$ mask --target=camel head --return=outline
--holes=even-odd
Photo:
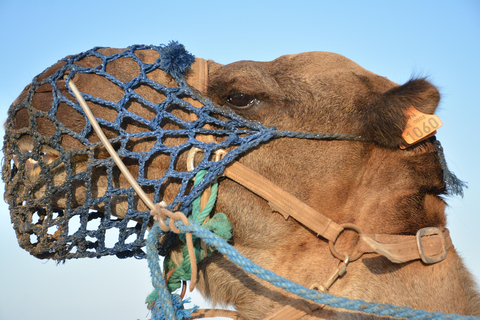
[[[241,61],[226,65],[197,58],[185,75],[188,91],[178,84],[180,80],[160,70],[162,49],[151,47],[132,47],[126,50],[97,48],[80,55],[65,58],[36,77],[11,106],[6,124],[3,176],[7,186],[5,195],[20,245],[38,257],[60,259],[109,255],[143,257],[144,235],[153,222],[147,208],[113,162],[69,90],[69,81],[73,81],[82,93],[105,134],[143,190],[156,203],[163,200],[174,210],[189,210],[192,197],[199,196],[207,186],[193,187],[193,177],[201,169],[209,170],[209,183],[221,176],[224,169],[236,161],[258,173],[336,223],[353,223],[369,234],[410,235],[425,227],[445,228],[445,184],[434,136],[409,146],[403,137],[412,108],[430,116],[436,111],[440,98],[439,90],[425,79],[413,79],[401,85],[368,71],[343,56],[325,52],[312,52],[284,56],[269,62]],[[330,252],[327,242],[293,218],[285,219],[261,197],[228,178],[219,180],[218,199],[213,211],[225,213],[233,229],[232,245],[241,253],[256,263],[308,288],[328,277],[339,262]],[[420,261],[396,265],[378,255],[366,255],[350,267],[349,272],[332,286],[330,293],[379,302],[394,303],[444,312],[469,313],[480,312],[479,301],[470,278],[452,247],[447,258],[436,266],[426,266]],[[244,319],[261,319],[277,308],[291,303],[295,298],[244,272],[219,253],[213,253],[199,264],[199,291],[216,303],[233,303]],[[358,141],[330,139],[322,140],[290,138],[272,134],[269,130],[337,134],[359,137]],[[464,283],[460,294],[467,298],[446,303],[432,292],[449,297],[453,283]],[[337,248],[348,250],[357,239],[355,232],[345,232]],[[193,146],[199,146],[204,151],[195,155],[193,169],[187,166],[188,154]],[[318,316],[349,316],[329,310],[319,310]],[[119,236],[112,246],[102,244],[112,233]],[[215,151],[221,149],[230,152],[222,159],[215,159]],[[441,290],[435,284],[444,278]]]

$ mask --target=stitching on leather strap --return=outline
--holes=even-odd
[[[445,259],[447,250],[454,247],[448,229],[446,229],[442,232],[439,228],[423,228],[418,231],[416,235],[396,235],[374,234],[362,234],[359,249],[365,253],[377,253],[388,258],[391,262],[398,263],[402,263],[415,260],[421,260],[427,264],[437,263]],[[421,246],[417,245],[421,242]]]

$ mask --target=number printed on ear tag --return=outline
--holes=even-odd
[[[403,139],[406,141],[406,145],[400,147],[403,149],[423,140],[435,135],[437,129],[439,129],[443,124],[437,115],[433,115],[422,113],[412,106],[407,110],[407,114],[408,120],[404,131],[402,135]]]

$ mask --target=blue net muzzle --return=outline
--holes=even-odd
[[[103,77],[123,95],[118,101],[112,101],[82,92],[84,99],[95,106],[101,106],[106,113],[115,114],[114,118],[107,119],[96,116],[103,129],[111,133],[109,141],[115,146],[119,155],[128,166],[135,169],[138,183],[153,197],[154,203],[161,202],[166,188],[174,184],[176,194],[167,208],[188,212],[194,198],[220,175],[226,165],[245,151],[271,138],[275,130],[244,119],[229,111],[220,109],[207,100],[195,95],[185,80],[184,73],[194,61],[194,57],[184,50],[183,46],[173,42],[167,46],[152,46],[136,45],[115,54],[103,54],[104,48],[96,48],[62,60],[63,66],[47,77],[34,79],[24,99],[10,108],[5,128],[3,178],[6,183],[5,198],[10,207],[11,217],[20,245],[36,257],[61,260],[84,257],[99,257],[107,255],[144,258],[145,233],[150,222],[149,209],[141,210],[132,187],[117,182],[119,174],[112,159],[98,154],[103,145],[94,138],[93,130],[76,100],[65,90],[61,90],[62,82],[66,83],[82,74]],[[126,81],[109,73],[109,67],[122,60],[137,66],[138,75]],[[187,171],[177,158],[194,147],[203,149],[203,158],[193,170]],[[167,159],[168,165],[163,171],[163,176],[152,177],[148,167],[157,162],[157,158]],[[148,76],[159,69],[169,73],[171,88],[153,80]],[[159,52],[156,61],[143,62],[139,57],[144,49]],[[51,104],[42,105],[35,100],[35,95],[41,95],[48,84]],[[150,101],[140,94],[148,88],[164,98],[162,102]],[[70,114],[74,117],[81,116],[84,120],[80,129],[64,120]],[[200,184],[193,186],[192,179],[201,169],[207,169],[208,173]],[[221,160],[214,161],[213,153],[220,149],[229,149],[229,153]],[[206,143],[196,138],[202,135],[211,135],[218,138],[218,143]],[[119,201],[125,203],[126,211],[121,217],[115,215]],[[132,104],[140,104],[147,110],[148,118],[142,113],[133,111]],[[98,191],[99,175],[105,178],[105,191]],[[95,67],[83,66],[86,59],[99,61]],[[188,98],[201,102],[202,108],[193,107]],[[77,203],[77,193],[84,193],[83,203]],[[67,140],[77,147],[65,147]],[[84,164],[79,167],[79,158]]]

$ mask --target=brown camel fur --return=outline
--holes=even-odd
[[[202,93],[218,105],[232,110],[242,116],[282,130],[354,134],[367,138],[371,142],[323,141],[276,139],[249,152],[238,159],[241,163],[266,177],[337,223],[355,223],[366,233],[415,235],[418,230],[425,227],[445,228],[445,187],[436,151],[430,139],[403,150],[398,147],[404,142],[401,136],[406,124],[406,110],[412,106],[425,113],[434,114],[441,97],[437,89],[425,79],[413,79],[401,86],[368,71],[346,58],[336,54],[321,51],[283,56],[271,62],[242,61],[226,65],[208,61],[208,86]],[[326,241],[292,219],[287,220],[272,210],[265,201],[231,180],[226,179],[220,183],[216,211],[226,213],[233,227],[234,235],[232,242],[237,250],[257,264],[306,287],[324,281],[337,268],[338,260],[331,255]],[[348,272],[329,289],[331,294],[381,303],[388,303],[432,311],[480,316],[480,299],[471,276],[454,249],[450,248],[444,261],[429,266],[419,261],[395,265],[377,254],[368,254],[349,265]],[[220,254],[214,254],[200,263],[198,288],[202,294],[217,304],[230,303],[236,307],[243,319],[263,319],[282,306],[292,304],[297,298],[244,272]],[[122,94],[121,89],[95,75],[77,75],[74,80],[79,90],[113,101],[118,101]],[[124,82],[138,74],[138,65],[131,59],[120,59],[108,66],[106,70]],[[348,319],[369,319],[373,317],[325,308],[312,313],[311,318]],[[85,119],[66,106],[57,116],[68,128],[83,128]],[[38,90],[32,103],[36,109],[49,108],[51,101],[49,85]],[[159,177],[166,168],[168,161],[160,157],[151,163],[148,176]],[[115,113],[111,109],[89,103],[96,117],[115,118]],[[137,89],[146,98],[154,102],[164,100],[160,93],[141,87]],[[107,175],[99,171],[93,182],[99,194],[105,189]],[[152,117],[151,111],[136,102],[128,109],[147,118]],[[162,71],[149,73],[150,78],[168,85],[173,83]],[[154,61],[159,55],[152,51],[142,51],[137,53],[144,62]],[[74,186],[76,199],[79,204],[85,199],[83,185]],[[348,247],[355,236],[347,231],[338,245]],[[123,199],[119,199],[115,214],[121,217],[126,207]],[[67,149],[79,148],[74,139],[64,139],[63,143]],[[27,126],[20,111],[16,118],[16,128]],[[37,131],[48,135],[49,123],[39,123]],[[138,151],[154,142],[141,140],[133,148]],[[91,67],[98,63],[95,58],[87,58],[80,62]],[[165,192],[165,201],[173,198],[175,187]],[[129,130],[145,130],[140,126],[131,122]],[[59,68],[57,64],[45,72],[44,77]],[[81,171],[83,158],[79,158],[76,167]],[[115,49],[103,49],[105,53],[114,53]],[[56,178],[63,179],[61,167]],[[57,199],[56,204],[62,207],[62,199]],[[105,132],[111,138],[116,132]],[[120,186],[127,183],[119,178]],[[65,84],[58,84],[65,92]],[[24,149],[30,148],[25,140]]]

